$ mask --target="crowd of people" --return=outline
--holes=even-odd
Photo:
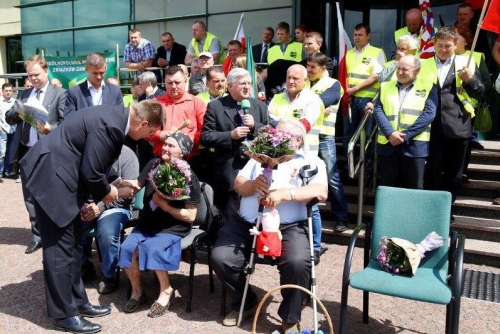
[[[110,307],[89,304],[82,281],[96,277],[94,266],[88,259],[90,243],[84,236],[85,229],[96,228],[103,261],[98,289],[99,294],[113,293],[118,287],[114,278],[118,266],[124,269],[131,283],[130,298],[123,307],[124,312],[133,312],[148,300],[141,283],[140,271],[154,270],[160,284],[159,293],[147,315],[156,318],[168,311],[176,289],[170,285],[168,272],[178,270],[181,257],[180,240],[190,233],[200,199],[200,182],[208,182],[214,189],[216,206],[223,212],[224,224],[213,247],[211,260],[216,274],[232,297],[231,310],[221,323],[225,326],[236,326],[246,277],[242,271],[250,256],[251,236],[248,231],[257,219],[258,198],[264,198],[269,208],[276,208],[281,216],[282,255],[276,260],[281,284],[296,284],[308,289],[311,266],[318,264],[326,248],[321,245],[321,217],[317,204],[312,209],[312,231],[308,231],[305,205],[312,200],[329,200],[336,232],[344,232],[349,222],[347,202],[337,162],[335,131],[337,118],[342,120],[344,150],[366,112],[374,114],[366,124],[367,133],[378,126],[376,149],[378,154],[377,185],[450,191],[454,201],[460,189],[472,147],[478,148],[473,135],[474,111],[491,85],[488,59],[500,60],[500,36],[488,55],[470,51],[472,7],[464,3],[457,8],[457,25],[435,29],[435,57],[419,59],[421,15],[418,9],[408,10],[406,17],[407,26],[396,31],[394,59],[388,61],[383,50],[370,44],[371,26],[360,22],[353,30],[354,48],[346,53],[347,79],[345,89],[334,76],[334,63],[325,53],[322,35],[301,25],[295,29],[295,41],[286,22],[280,22],[276,28],[277,43],[273,42],[275,30],[267,26],[262,33],[262,43],[252,46],[259,89],[253,92],[252,75],[246,70],[243,46],[234,39],[227,44],[227,54],[219,38],[206,30],[205,23],[196,20],[191,27],[193,38],[187,47],[176,42],[169,31],[161,35],[161,45],[157,50],[136,28],[129,31],[129,42],[124,49],[124,64],[137,74],[128,94],[123,95],[114,78],[105,79],[106,61],[100,53],[89,53],[86,63],[87,80],[66,90],[49,81],[47,62],[36,54],[24,62],[28,77],[23,91],[13,100],[11,84],[2,85],[3,100],[0,106],[0,171],[5,178],[15,175],[17,162],[33,238],[26,250],[27,255],[43,248],[48,316],[55,319],[56,328],[76,333],[93,333],[101,327],[84,318],[109,315]],[[245,154],[245,142],[253,140],[258,130],[266,126],[278,127],[293,134],[294,159],[279,165],[269,185],[260,165]],[[193,173],[188,199],[171,201],[157,195],[147,180],[151,167],[161,161],[169,165],[173,159],[186,159]],[[298,332],[305,293],[285,289],[279,312],[284,333]],[[133,197],[144,186],[145,194],[138,224],[121,245],[120,234],[131,215]],[[33,124],[24,119],[22,110],[27,104],[47,110],[47,120]],[[305,165],[318,166],[319,172],[304,186],[296,172]],[[254,314],[257,298],[251,287],[244,306],[243,319]],[[313,235],[314,259],[309,256],[308,233]],[[339,113],[343,95],[351,109]],[[281,88],[268,95],[277,82]],[[475,61],[467,65],[469,53]]]

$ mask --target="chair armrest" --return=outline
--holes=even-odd
[[[343,286],[348,284],[349,276],[350,276],[350,272],[354,250],[358,236],[360,232],[366,225],[364,224],[359,224],[353,232],[348,246],[344,263],[343,278],[342,284]]]
[[[465,235],[457,233],[451,240],[450,248],[449,267],[449,278],[450,280],[449,285],[452,290],[452,295],[455,297],[460,296],[461,292],[462,285],[463,271],[464,251],[465,247]]]

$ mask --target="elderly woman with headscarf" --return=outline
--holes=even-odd
[[[170,285],[168,271],[178,270],[181,258],[181,239],[189,234],[197,212],[197,205],[200,200],[200,187],[198,179],[192,173],[189,198],[184,200],[166,200],[157,193],[148,181],[148,174],[158,159],[153,159],[145,167],[137,179],[138,187],[145,186],[144,209],[140,212],[138,224],[122,244],[118,265],[124,269],[131,283],[131,295],[124,307],[124,312],[129,313],[134,312],[139,306],[147,301],[147,296],[141,284],[140,271],[148,270],[154,270],[160,283],[160,292],[158,298],[152,305],[148,313],[148,317],[157,317],[163,315],[168,309],[174,297],[175,291]],[[191,151],[193,143],[187,135],[179,133],[174,133],[166,139],[162,149],[162,160],[169,164],[173,158],[181,158],[187,156]]]

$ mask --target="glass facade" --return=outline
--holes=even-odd
[[[143,37],[149,40],[156,47],[160,46],[160,35],[167,30],[172,33],[178,43],[188,45],[191,38],[191,26],[194,20],[201,20],[205,22],[209,31],[215,34],[222,40],[224,45],[233,38],[241,12],[245,12],[244,30],[246,34],[251,36],[254,43],[259,42],[262,29],[268,26],[275,27],[278,21],[286,21],[293,25],[293,0],[284,0],[268,1],[264,0],[246,1],[218,0],[105,0],[64,0],[57,2],[45,0],[21,0],[22,59],[43,51],[45,55],[58,56],[82,56],[94,51],[116,51],[118,46],[120,57],[128,40],[128,31],[134,27],[140,29]]]

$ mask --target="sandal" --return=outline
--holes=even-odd
[[[123,309],[125,313],[131,313],[137,310],[140,305],[144,304],[147,300],[148,298],[145,292],[144,290],[138,300],[131,298],[128,300]]]
[[[164,315],[167,310],[175,297],[175,290],[172,290],[169,296],[167,304],[163,306],[156,301],[152,304],[150,309],[148,313],[148,317],[155,318]]]

